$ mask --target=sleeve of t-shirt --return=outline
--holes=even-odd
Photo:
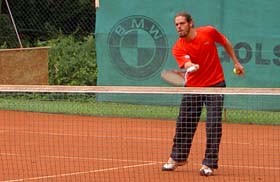
[[[226,46],[227,38],[215,28],[211,26],[208,27],[211,29],[211,32],[214,38],[215,42],[216,42],[224,46],[225,44]]]
[[[172,53],[174,57],[175,58],[178,65],[178,67],[183,68],[184,68],[185,63],[191,61],[190,56],[185,53],[181,47],[180,49],[180,42],[177,42],[174,46],[172,50]]]

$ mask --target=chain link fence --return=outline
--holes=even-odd
[[[18,31],[23,47],[29,47],[36,46],[36,41],[43,41],[55,38],[61,35],[73,35],[77,38],[81,38],[89,35],[93,33],[95,29],[95,7],[94,0],[23,0],[0,0],[0,46],[5,45],[6,48],[14,48],[20,46],[16,34],[16,30]],[[13,19],[17,29],[13,25]]]
[[[96,85],[97,79],[97,70],[95,46],[95,38],[93,33],[95,30],[95,0],[0,0],[0,49],[26,48],[41,47],[50,47],[48,57],[48,84],[53,85]],[[22,66],[14,69],[23,69]],[[36,58],[34,58],[33,62],[36,62]],[[17,60],[22,58],[13,58]],[[7,69],[3,67],[2,69]]]

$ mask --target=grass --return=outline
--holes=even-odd
[[[58,113],[78,115],[103,116],[120,117],[146,118],[157,119],[170,119],[175,120],[177,116],[178,112],[179,106],[165,106],[145,105],[129,104],[121,103],[101,102],[97,102],[93,99],[85,101],[83,100],[69,99],[71,100],[63,99],[52,99],[54,100],[38,98],[34,99],[23,97],[18,98],[10,97],[0,97],[0,109],[5,110],[30,111],[35,112]],[[257,124],[280,125],[280,112],[258,111],[241,110],[233,109],[227,109],[224,113],[224,121],[232,123],[244,123]],[[205,120],[206,116],[204,109],[200,120]]]
[[[175,118],[178,111],[178,107],[161,106],[139,105],[119,103],[103,102],[98,102],[68,101],[45,101],[39,100],[33,101],[35,100],[15,99],[0,99],[0,108],[4,110],[32,111],[35,112],[59,113],[68,114],[81,115],[104,116],[124,117],[147,118],[170,119]]]

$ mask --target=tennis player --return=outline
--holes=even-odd
[[[206,26],[195,28],[191,15],[186,12],[180,12],[176,14],[174,19],[177,32],[179,37],[172,50],[172,52],[176,60],[179,67],[186,69],[195,64],[199,64],[199,69],[195,72],[190,73],[187,78],[185,87],[225,87],[226,85],[222,66],[218,54],[216,43],[221,45],[232,60],[237,74],[241,76],[245,74],[243,66],[241,65],[236,56],[234,50],[230,41],[213,26]],[[203,106],[205,105],[207,113],[206,124],[206,146],[205,155],[200,170],[200,174],[204,176],[209,176],[213,175],[214,169],[218,169],[218,157],[219,149],[222,133],[222,115],[224,96],[220,94],[209,95],[187,94],[182,97],[179,114],[176,123],[176,132],[173,141],[172,151],[168,160],[162,167],[162,171],[173,171],[179,166],[184,165],[187,161],[190,151],[194,134],[195,134],[202,110]]]

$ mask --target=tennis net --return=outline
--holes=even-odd
[[[280,174],[280,88],[204,88],[148,87],[94,86],[47,86],[1,85],[0,93],[0,181],[5,182],[30,181],[69,181],[120,182],[195,181],[278,181]],[[173,171],[162,171],[162,167],[168,159],[172,149],[177,119],[182,97],[188,97],[186,102],[192,103],[191,95],[193,99],[203,98],[224,97],[225,106],[222,110],[222,135],[219,151],[219,168],[214,171],[214,175],[207,178],[200,176],[199,171],[206,152],[206,123],[207,113],[205,107],[202,107],[201,116],[194,136],[190,153],[186,165],[178,167]],[[210,99],[208,104],[218,107],[218,102]],[[262,105],[269,105],[270,110]],[[188,110],[183,116],[187,115],[190,111]]]

